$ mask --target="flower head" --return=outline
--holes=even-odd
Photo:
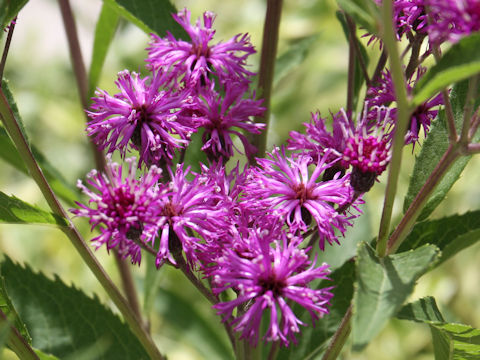
[[[457,42],[463,37],[480,30],[480,2],[476,0],[426,0],[428,7],[430,20],[427,28],[429,36],[430,42],[435,44],[439,44],[445,41]]]
[[[192,181],[187,180],[189,168],[184,171],[182,166],[178,166],[175,173],[169,170],[171,179],[168,185],[168,191],[164,192],[158,199],[157,208],[160,214],[157,224],[160,232],[160,242],[158,246],[157,267],[167,260],[176,265],[174,252],[179,252],[183,250],[191,266],[197,262],[196,251],[202,247],[201,239],[216,239],[226,227],[227,209],[217,206],[220,197],[211,184],[200,183],[198,174]]]
[[[141,78],[136,72],[131,73],[125,70],[119,73],[116,83],[121,92],[113,96],[102,90],[97,90],[91,108],[87,113],[91,120],[88,124],[87,129],[88,135],[93,137],[93,141],[102,149],[107,149],[108,154],[118,149],[124,157],[128,146],[140,152],[140,163],[153,164],[158,164],[163,161],[169,163],[173,157],[176,150],[188,144],[190,134],[195,131],[190,119],[182,115],[181,109],[191,100],[185,92],[177,93],[170,91],[160,91],[159,87],[165,82],[165,75],[159,72],[153,73],[152,77]]]
[[[157,183],[161,175],[161,170],[155,166],[151,166],[146,174],[138,180],[135,175],[137,166],[134,159],[127,159],[128,167],[128,173],[124,179],[122,173],[122,166],[109,162],[107,166],[107,174],[100,174],[95,170],[89,173],[87,182],[93,189],[88,188],[79,181],[78,186],[90,199],[87,205],[77,202],[80,209],[72,209],[71,212],[78,216],[90,218],[88,219],[93,228],[99,227],[101,234],[92,240],[97,249],[106,243],[107,251],[115,247],[123,258],[130,256],[132,263],[140,263],[141,258],[140,247],[136,242],[153,243],[158,231],[159,214],[155,205],[161,190]]]
[[[224,96],[214,91],[213,88],[205,88],[200,92],[199,99],[195,108],[198,117],[195,120],[197,126],[203,128],[204,132],[202,138],[204,144],[202,148],[211,160],[217,161],[221,159],[226,160],[233,156],[233,150],[234,146],[231,136],[236,135],[241,141],[248,157],[255,153],[256,149],[239,130],[243,130],[252,134],[259,134],[266,124],[254,123],[252,117],[262,115],[265,110],[261,105],[263,100],[255,100],[252,98],[242,99],[247,87],[237,84],[233,84],[230,86],[226,86]]]
[[[288,346],[291,341],[296,342],[295,336],[300,330],[298,325],[305,325],[295,314],[292,309],[292,304],[296,303],[304,308],[310,313],[313,323],[328,312],[329,302],[333,295],[330,288],[316,289],[309,288],[307,284],[316,279],[328,279],[329,270],[327,263],[316,268],[315,261],[311,262],[304,250],[300,249],[298,245],[301,239],[294,237],[288,237],[286,233],[281,231],[267,231],[263,229],[251,229],[247,238],[240,240],[248,242],[248,246],[251,256],[243,254],[233,248],[227,248],[219,261],[219,267],[213,274],[213,292],[218,294],[230,288],[236,291],[238,295],[236,299],[218,304],[214,306],[223,317],[225,321],[229,321],[236,331],[242,332],[240,338],[248,339],[253,346],[257,345],[260,334],[260,324],[264,313],[269,314],[269,323],[267,331],[262,338],[266,341],[280,341],[284,346]],[[234,309],[242,305],[246,308],[244,312],[232,319]]]
[[[280,149],[276,148],[266,159],[257,159],[259,168],[252,170],[252,178],[245,186],[245,198],[252,208],[257,208],[260,213],[273,210],[281,215],[293,231],[297,230],[306,231],[314,218],[318,228],[320,249],[324,249],[325,240],[331,243],[338,242],[334,229],[338,229],[342,234],[346,231],[346,227],[351,224],[349,220],[351,218],[337,212],[333,205],[341,206],[350,203],[353,193],[349,185],[348,176],[341,177],[339,172],[330,181],[319,181],[320,175],[332,165],[326,162],[329,155],[328,151],[320,160],[310,176],[308,166],[311,160],[304,156],[293,159],[286,156],[284,148]]]
[[[245,69],[247,57],[255,52],[248,35],[237,35],[228,41],[223,43],[211,44],[215,31],[212,27],[215,17],[213,13],[207,11],[203,15],[203,26],[200,17],[194,26],[190,24],[190,11],[184,9],[172,17],[185,29],[191,41],[177,40],[169,31],[164,39],[151,33],[152,41],[147,49],[149,53],[148,60],[152,68],[162,68],[170,72],[173,78],[182,79],[187,87],[195,87],[206,83],[210,74],[214,74],[222,83],[229,82],[248,82],[253,73]]]

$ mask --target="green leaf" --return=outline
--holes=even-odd
[[[418,300],[412,303],[410,303],[401,308],[396,317],[403,320],[408,320],[418,322],[437,322],[444,323],[445,321],[440,311],[437,306],[435,299],[432,297],[426,297]]]
[[[436,65],[432,66],[428,72],[423,76],[415,86],[414,93],[413,105],[418,106],[437,93],[452,84],[468,78],[480,72],[480,34],[476,33],[464,38],[447,50]]]
[[[448,147],[448,131],[446,121],[445,112],[441,110],[437,119],[433,123],[430,131],[422,146],[422,150],[416,159],[413,173],[410,179],[409,187],[404,202],[404,212],[405,212],[444,154]],[[457,180],[472,156],[463,156],[456,161],[450,168],[437,186],[428,200],[417,221],[425,220],[440,203]],[[463,120],[463,112],[468,85],[467,80],[456,85],[452,91],[450,97],[456,125],[458,131],[460,130]],[[479,134],[473,140],[477,141]],[[479,103],[477,98],[476,107]]]
[[[147,33],[155,33],[160,36],[165,36],[167,31],[171,33],[177,38],[189,38],[184,30],[172,17],[173,14],[178,12],[169,0],[103,0],[111,9],[115,10],[118,14],[134,24]]]
[[[205,359],[214,360],[232,359],[233,355],[231,348],[228,344],[228,340],[223,331],[219,333],[207,320],[202,313],[198,311],[192,306],[191,299],[186,299],[173,292],[166,288],[162,288],[161,295],[157,297],[155,303],[157,312],[168,325],[171,329],[175,331],[191,344],[203,355]],[[213,309],[209,315],[214,316]],[[219,318],[216,319],[220,322]]]
[[[119,21],[119,16],[117,12],[112,9],[112,7],[104,3],[98,20],[96,25],[94,42],[90,69],[89,74],[89,94],[92,95],[98,83],[104,62],[107,55],[108,49],[115,34]]]
[[[104,307],[96,297],[92,299],[76,288],[67,286],[57,276],[53,281],[40,273],[34,273],[31,268],[19,266],[6,257],[1,266],[1,271],[5,281],[7,290],[12,302],[26,324],[33,339],[33,346],[43,352],[62,358],[94,345],[98,346],[95,358],[101,355],[103,359],[148,359],[148,356],[140,343],[127,326],[115,315],[108,308]],[[99,345],[106,340],[109,344],[108,350]]]
[[[297,337],[298,345],[292,344],[287,347],[282,347],[279,352],[277,359],[284,360],[313,359],[325,349],[326,343],[335,332],[338,327],[350,304],[353,294],[353,284],[355,277],[355,268],[353,260],[345,263],[339,268],[330,274],[331,281],[322,281],[317,288],[323,288],[333,286],[332,292],[334,296],[331,301],[330,312],[322,318],[317,321],[315,327],[311,327],[311,319],[309,313],[299,306],[294,306],[294,310],[295,314],[300,314],[299,319],[308,325],[301,328],[301,332]]]
[[[0,30],[3,34],[3,29],[11,22],[18,13],[26,4],[29,0],[0,0]],[[0,37],[1,39],[1,34]]]
[[[426,245],[418,249],[381,258],[376,257],[374,250],[367,243],[362,243],[359,248],[356,264],[357,282],[353,302],[354,306],[352,323],[353,341],[354,350],[361,350],[379,333],[390,317],[394,315],[412,292],[417,279],[429,269],[439,256],[439,251],[434,245]]]
[[[46,354],[43,352],[37,349],[34,349],[34,350],[36,354],[39,358],[41,360],[58,360],[60,359],[50,354]]]
[[[39,224],[48,224],[62,226],[67,226],[66,220],[55,214],[44,211],[21,200],[13,196],[9,196],[0,191],[0,223],[5,223],[26,224],[30,223]]]
[[[337,0],[338,5],[353,18],[357,24],[363,27],[371,34],[377,34],[379,27],[379,20],[380,16],[379,12],[379,8],[374,1],[368,0]]]
[[[433,340],[434,338],[435,358],[437,360],[475,360],[480,358],[480,330],[466,325],[446,323],[447,324],[433,324],[431,325]]]
[[[480,210],[469,212],[462,215],[455,215],[435,220],[421,222],[416,224],[399,249],[400,252],[417,248],[426,244],[433,244],[439,248],[442,252],[439,262],[435,265],[442,263],[460,251],[480,240]]]
[[[25,340],[30,344],[33,342],[24,323],[20,318],[13,305],[6,291],[4,278],[0,276],[0,308],[2,312],[3,312]]]
[[[275,86],[286,76],[293,70],[301,64],[306,58],[312,46],[319,38],[319,34],[315,34],[296,39],[289,45],[288,49],[279,56],[276,60],[274,74],[273,86]]]

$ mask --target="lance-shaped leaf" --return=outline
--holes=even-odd
[[[187,38],[187,35],[183,28],[173,19],[171,15],[178,12],[169,0],[104,0],[104,3],[111,7],[111,9],[115,10],[118,14],[134,24],[147,33],[151,33],[153,32],[161,36],[165,36],[167,31],[171,32],[176,38]]]
[[[434,245],[427,245],[417,249],[380,258],[375,255],[375,251],[367,243],[362,243],[359,247],[356,263],[357,280],[353,302],[354,307],[352,320],[353,344],[355,350],[361,350],[380,332],[390,317],[394,316],[397,311],[412,292],[414,288],[416,280],[429,269],[439,256],[439,251]]]
[[[435,360],[471,360],[480,358],[480,330],[463,324],[446,323],[437,306],[433,297],[428,297],[407,305],[401,309],[397,315],[398,318],[408,320],[425,323],[429,325],[431,330],[434,349]]]
[[[400,252],[417,248],[426,244],[433,244],[439,248],[442,252],[439,261],[436,265],[442,263],[460,251],[480,240],[480,210],[459,215],[455,215],[435,220],[421,222],[416,224],[399,249]]]
[[[0,223],[23,224],[45,224],[63,226],[67,226],[65,219],[55,214],[44,211],[17,198],[13,196],[9,196],[0,191]]]
[[[408,320],[418,322],[433,322],[444,323],[445,321],[440,311],[437,306],[435,299],[432,297],[426,297],[418,300],[412,303],[403,306],[397,314],[396,317],[403,320]]]
[[[107,308],[102,305],[97,297],[91,298],[76,288],[67,286],[56,276],[53,281],[41,273],[35,273],[28,267],[22,267],[6,257],[1,266],[1,273],[5,280],[7,290],[12,302],[25,323],[33,339],[32,344],[34,348],[61,358],[74,354],[79,354],[81,350],[90,350],[90,358],[117,359],[149,359],[147,354],[140,343],[130,330],[128,326],[123,322]]]
[[[432,66],[428,72],[423,76],[415,86],[414,93],[413,105],[418,106],[437,93],[452,84],[468,78],[480,72],[480,34],[476,33],[464,38],[447,50],[436,65]]]
[[[444,154],[448,147],[448,133],[445,114],[443,110],[439,112],[439,117],[433,123],[430,131],[426,139],[422,145],[422,149],[419,155],[416,159],[413,173],[410,179],[409,187],[404,202],[404,211],[406,211]],[[445,197],[449,190],[458,179],[471,157],[472,156],[463,156],[456,161],[450,168],[435,189],[425,205],[417,221],[425,220],[440,203]],[[454,115],[457,131],[460,131],[462,125],[465,101],[469,82],[465,81],[456,85],[450,94],[450,98]],[[480,132],[474,137],[474,141],[480,140]],[[480,105],[480,99],[477,99],[476,106]]]

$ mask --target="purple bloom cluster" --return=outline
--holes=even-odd
[[[429,18],[428,32],[431,43],[439,44],[445,41],[456,42],[465,36],[480,30],[480,2],[477,0],[424,0],[428,9],[430,20]]]

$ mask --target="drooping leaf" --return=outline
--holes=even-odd
[[[444,154],[448,147],[448,134],[445,113],[442,109],[439,113],[438,117],[433,123],[431,129],[426,139],[422,145],[422,149],[419,155],[416,159],[414,169],[410,181],[408,190],[404,200],[404,211],[406,211],[419,191],[430,175]],[[457,180],[472,156],[463,156],[452,165],[444,177],[437,186],[428,200],[417,221],[425,220],[440,203]],[[450,95],[457,131],[460,129],[463,121],[463,112],[468,86],[468,82],[464,81],[455,86]],[[475,141],[478,141],[480,134],[476,134]],[[478,98],[475,106],[479,104]]]
[[[455,215],[435,220],[421,222],[416,224],[399,249],[400,252],[417,248],[426,244],[433,244],[439,248],[442,252],[439,261],[436,265],[442,263],[460,251],[480,240],[480,210],[469,212],[462,215]]]
[[[480,358],[480,330],[461,324],[456,324],[447,323],[443,324],[431,324],[432,334],[437,332],[437,340],[434,336],[434,347],[439,347],[440,351],[435,351],[435,360],[474,360]]]
[[[333,286],[332,292],[334,293],[331,303],[330,312],[322,318],[316,322],[315,328],[311,326],[311,319],[309,313],[299,306],[294,306],[294,313],[300,314],[299,319],[308,325],[300,328],[301,332],[297,337],[298,345],[290,344],[289,347],[282,347],[279,352],[277,359],[280,360],[314,359],[326,348],[327,342],[337,329],[350,304],[353,294],[353,283],[355,279],[355,267],[353,261],[348,261],[339,268],[330,274],[331,281],[321,281],[317,288],[323,288]]]
[[[341,8],[353,18],[357,24],[365,28],[369,33],[374,34],[378,34],[379,24],[378,20],[380,17],[379,12],[379,8],[374,1],[368,0],[337,0],[337,2]]]
[[[445,52],[437,64],[431,67],[429,71],[419,80],[414,89],[414,97],[413,102],[414,106],[418,106],[429,98],[450,85],[468,78],[480,72],[480,34],[476,33],[462,39]]]
[[[44,211],[21,200],[13,196],[9,196],[0,191],[0,223],[23,224],[46,224],[62,226],[67,226],[65,219],[55,214]]]
[[[396,317],[403,320],[408,320],[418,322],[437,322],[442,323],[446,322],[437,306],[435,299],[432,297],[426,297],[418,300],[412,303],[403,306],[397,314]]]
[[[367,243],[362,243],[359,248],[357,259],[357,280],[353,302],[354,306],[352,321],[353,344],[354,350],[361,350],[380,332],[390,317],[394,316],[400,307],[412,292],[417,279],[429,269],[439,256],[439,251],[434,245],[425,245],[418,249],[381,258],[376,257],[374,250]]]
[[[223,330],[221,327],[216,328],[212,326],[205,316],[193,306],[190,299],[186,299],[168,289],[162,288],[161,295],[156,298],[155,304],[157,312],[168,325],[171,330],[173,330],[186,339],[189,343],[194,344],[195,349],[201,353],[205,359],[220,360],[233,358],[233,353]],[[219,324],[221,318],[215,318]],[[215,315],[212,309],[210,316]]]
[[[303,62],[307,56],[312,46],[319,38],[319,34],[314,34],[308,36],[297,39],[291,43],[287,50],[283,53],[276,59],[273,84],[275,86],[286,76],[293,70]]]
[[[187,38],[187,35],[183,28],[173,19],[171,15],[178,12],[169,0],[102,0],[121,16],[134,24],[147,33],[155,33],[160,36],[165,36],[167,31],[171,33],[177,38]]]
[[[67,286],[57,276],[53,281],[41,273],[34,273],[31,268],[18,265],[6,257],[1,266],[1,272],[5,280],[7,290],[12,302],[25,323],[33,339],[32,343],[35,348],[63,359],[81,349],[85,349],[105,341],[109,342],[109,347],[105,350],[102,346],[98,346],[97,354],[101,354],[103,359],[148,359],[147,353],[125,323],[100,303],[98,298],[90,298],[76,288]]]
[[[89,74],[89,95],[92,96],[96,86],[97,86],[105,59],[111,42],[112,41],[119,22],[119,14],[111,8],[112,7],[104,3],[98,20],[96,25],[94,42],[91,62]]]

